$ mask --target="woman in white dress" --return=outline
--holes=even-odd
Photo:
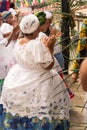
[[[32,14],[31,15],[25,16],[22,20],[20,24],[20,28],[21,30],[25,35],[25,37],[20,39],[16,44],[15,49],[15,53],[17,62],[9,72],[5,80],[1,97],[0,114],[0,119],[1,125],[0,125],[3,129],[3,130],[7,129],[8,130],[69,130],[70,121],[70,117],[69,113],[70,109],[70,102],[68,94],[66,90],[66,88],[62,80],[59,75],[58,75],[51,70],[54,61],[53,57],[50,53],[48,48],[42,43],[38,40],[32,40],[37,37],[39,30],[38,32],[39,26],[39,22],[36,16]]]
[[[6,76],[11,67],[16,63],[15,59],[13,55],[13,51],[15,43],[16,43],[16,40],[17,36],[15,39],[15,35],[16,33],[15,31],[14,38],[12,38],[13,33],[12,35],[13,32],[14,34],[14,27],[10,24],[12,23],[12,17],[10,16],[11,15],[8,11],[4,13],[3,16],[3,20],[5,20],[5,23],[2,23],[1,27],[0,28],[0,34],[1,32],[0,37],[1,41],[3,39],[2,43],[0,45],[0,94],[2,89],[2,88],[4,80],[4,79]],[[8,39],[10,44],[6,47],[5,45],[8,44]],[[11,23],[7,22],[8,21],[11,21],[9,22]],[[11,18],[10,18],[8,17],[11,17]],[[8,19],[9,18],[10,19],[8,20]]]
[[[40,11],[38,12],[35,13],[35,14],[38,18],[40,23],[40,27],[39,28],[40,32],[38,37],[41,42],[41,39],[45,38],[43,37],[48,37],[49,35],[49,37],[54,34],[57,39],[60,35],[60,32],[56,29],[52,27],[51,28],[50,22],[51,24],[53,16],[52,12],[48,11],[44,12]],[[55,57],[54,60],[54,67],[53,67],[56,72],[58,72],[58,73],[61,77],[63,80],[64,80],[63,71],[62,73],[63,64],[62,66],[63,61],[63,57],[61,56],[61,52],[58,57],[60,58],[57,60],[55,56],[55,55],[53,56]],[[58,44],[56,47],[55,49],[55,45],[59,43],[56,42],[58,41],[54,39],[54,44],[53,42],[50,48],[51,53],[52,51],[52,56],[54,54],[55,54],[55,51],[60,52],[60,49]],[[72,91],[69,87],[67,83],[64,81],[71,100],[74,96],[74,93]],[[60,61],[59,63],[58,61],[59,59]],[[45,33],[42,33],[43,32]]]

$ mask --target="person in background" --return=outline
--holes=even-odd
[[[18,23],[15,23],[15,26],[13,22],[13,17],[11,13],[12,12],[6,11],[3,13],[2,19],[3,17],[3,22],[5,23],[2,24],[0,29],[2,34],[5,39],[9,39],[8,38],[13,31],[13,28],[16,27],[17,28],[18,26],[18,30],[15,31],[14,38],[12,38],[11,43],[10,42],[9,47],[6,47],[10,49],[9,52],[10,50],[10,54],[11,53],[13,49],[19,35],[20,29]]]
[[[50,24],[48,24],[48,20],[46,18],[46,13],[41,11],[42,12],[38,12],[34,14],[38,17],[40,24],[39,30],[40,32],[38,37],[41,42],[41,38],[42,39],[45,37],[49,37],[52,35],[49,34],[48,36],[48,33],[46,35],[46,32],[48,32],[47,30],[48,30]],[[62,70],[58,62],[57,61],[55,57],[54,59],[55,59],[54,68],[54,70],[55,68],[58,73]],[[54,42],[52,46],[51,44],[50,50],[49,50],[52,54],[53,55],[54,48],[55,40],[54,38]]]
[[[17,14],[17,12],[15,10],[15,6],[14,2],[11,2],[10,4],[10,8],[9,11],[13,14],[11,15],[16,16]]]
[[[40,22],[40,27],[39,27],[40,32],[44,32],[44,33],[41,33],[39,34],[39,39],[42,39],[43,37],[50,36],[54,34],[56,37],[59,37],[61,33],[59,31],[57,31],[58,30],[52,27],[52,26],[50,25],[52,21],[53,15],[52,12],[49,11],[43,12],[42,11],[40,12],[35,13],[35,15],[37,16]],[[57,60],[54,58],[55,60],[54,60],[55,62],[54,62],[54,70],[56,70],[63,80],[64,79],[62,70],[63,64],[60,65],[59,62],[61,63],[61,62],[63,62],[61,55],[62,53],[59,51],[59,53],[61,53],[61,54],[59,54],[60,56],[59,57],[61,57],[61,58],[58,58],[59,61],[61,59],[61,61],[57,62]],[[65,82],[65,85],[66,85],[71,100],[74,97],[74,94],[73,91],[69,88],[68,84]],[[55,51],[55,45],[57,42],[54,42],[54,44],[53,45],[51,45],[51,50],[50,50],[53,55]],[[58,49],[57,52],[58,52],[59,49],[59,46],[58,47],[56,46],[57,49]],[[62,67],[61,66],[62,65]],[[55,55],[54,55],[55,56]]]
[[[45,11],[46,15],[47,22],[48,26],[47,31],[45,33],[49,36],[50,35],[54,35],[52,34],[56,35],[57,39],[63,34],[61,34],[60,30],[59,29],[58,31],[54,25],[52,25],[53,15],[54,14],[50,11]],[[64,68],[64,60],[61,48],[60,43],[59,45],[57,40],[56,41],[56,42],[54,46],[54,55],[60,65],[63,70]]]
[[[3,23],[7,23],[11,25],[12,25],[13,20],[13,16],[12,16],[11,12],[7,11],[5,11],[2,13],[2,17]]]
[[[18,18],[20,11],[15,7],[15,3],[14,2],[10,2],[10,7],[9,11],[10,11],[13,17],[14,21],[14,22],[18,22]]]
[[[14,44],[12,42],[16,37],[16,33],[14,33],[18,31],[17,28],[18,30],[18,25],[14,27],[11,25],[7,23],[2,23],[1,27],[0,28],[0,96],[1,94],[2,88],[4,80],[4,79],[6,76],[9,70],[13,65],[14,63],[15,65],[15,61],[13,57],[12,59],[13,55],[12,57],[12,50],[14,49],[12,49]],[[0,16],[0,20],[4,19],[3,18],[1,14]],[[9,45],[7,48],[6,46],[9,44]]]
[[[1,25],[1,28],[4,28],[2,29],[2,35],[4,33],[5,35],[2,36],[7,37],[10,35],[10,33],[6,33],[7,30],[9,32],[9,28],[15,28],[16,27],[17,28],[18,27],[18,31],[16,30],[15,34],[14,34],[14,40],[18,38],[19,33],[20,29],[18,24],[18,22],[14,24],[14,22],[13,21],[15,21],[13,20],[13,17],[10,11],[5,11],[5,12],[3,12],[2,19],[3,19],[3,24]],[[8,26],[10,26],[8,27]],[[9,24],[9,25],[8,24]],[[8,25],[8,26],[7,26]],[[6,28],[7,28],[7,29]],[[6,30],[5,29],[6,29]],[[4,32],[3,32],[4,31]]]
[[[31,15],[24,16],[21,22],[20,23],[20,28],[23,33],[24,33],[24,37],[18,40],[16,44],[14,49],[17,62],[10,70],[5,80],[3,88],[1,97],[0,112],[0,122],[2,121],[1,125],[0,123],[0,128],[4,130],[4,129],[15,130],[24,130],[28,129],[33,130],[39,129],[37,130],[59,130],[57,129],[65,130],[65,129],[69,130],[70,124],[70,101],[69,96],[66,90],[65,84],[62,81],[61,77],[57,74],[57,75],[51,71],[52,67],[53,59],[54,61],[53,56],[50,52],[49,50],[50,44],[54,43],[54,37],[56,36],[53,36],[46,38],[47,43],[44,43],[44,44],[37,39],[39,32],[39,28],[40,24],[38,18],[33,14],[29,14]]]
[[[46,33],[47,36],[50,36],[54,34],[56,37],[56,39],[58,39],[61,35],[61,32],[60,31],[56,29],[54,25],[52,25],[53,13],[50,11],[45,11],[46,15],[46,20],[47,30],[43,33]],[[54,55],[60,66],[63,70],[64,66],[64,60],[61,49],[60,50],[60,45],[59,45],[57,40],[56,41],[54,47]],[[57,55],[58,53],[58,57]],[[57,56],[55,56],[55,55],[56,55]]]
[[[85,57],[87,56],[87,18],[85,18],[84,20],[83,18],[83,23],[82,24],[80,33],[77,47],[76,54],[76,58],[73,63],[72,70],[73,72],[72,77],[73,81],[76,81],[77,79],[78,78],[80,65],[84,58]]]
[[[7,39],[3,37],[3,36],[2,34],[0,29],[0,45],[2,45],[7,46],[10,42],[10,41],[16,37],[15,35],[18,35],[13,32],[18,32],[19,30],[19,25],[16,25],[13,29],[12,33],[11,33]],[[1,25],[3,24],[3,16],[2,18],[3,14],[1,12],[0,15],[0,25],[1,23],[0,27],[1,29]]]

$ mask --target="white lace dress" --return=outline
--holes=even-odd
[[[18,63],[12,67],[14,68],[11,68],[5,80],[2,93],[1,100],[2,103],[8,112],[9,112],[13,115],[18,114],[22,117],[24,116],[28,116],[30,118],[34,116],[39,117],[39,119],[43,119],[41,118],[46,117],[50,119],[50,120],[54,117],[55,119],[59,119],[58,118],[62,120],[65,119],[69,120],[70,101],[69,98],[66,88],[62,80],[58,74],[51,70],[46,70],[45,71],[44,66],[46,66],[53,61],[53,60],[49,52],[47,47],[45,47],[45,45],[39,42],[37,41],[39,40],[32,40],[28,43],[23,45],[19,43],[19,40],[16,44],[14,52],[15,50],[15,53],[17,62]]]

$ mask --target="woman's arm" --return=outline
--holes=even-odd
[[[80,69],[80,79],[82,87],[84,91],[87,91],[87,57],[82,63]]]
[[[42,39],[42,43],[44,43],[47,48],[48,48],[50,53],[52,54],[50,55],[53,55],[53,51],[55,42],[56,42],[56,38],[55,35],[51,35],[53,36],[47,37]]]
[[[7,44],[5,46],[7,47],[11,41],[12,40],[13,40],[17,39],[20,31],[20,29],[19,25],[18,25],[14,27],[12,32],[9,37],[8,40]]]
[[[48,49],[50,53],[51,57],[52,55],[52,60],[48,65],[44,67],[46,70],[50,70],[54,65],[54,59],[53,55],[54,45],[56,41],[56,39],[55,35],[51,35],[53,36],[43,38],[42,41],[43,45],[44,43],[45,45]]]

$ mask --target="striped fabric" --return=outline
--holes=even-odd
[[[0,0],[0,12],[6,11],[9,10],[10,6],[10,0]]]

